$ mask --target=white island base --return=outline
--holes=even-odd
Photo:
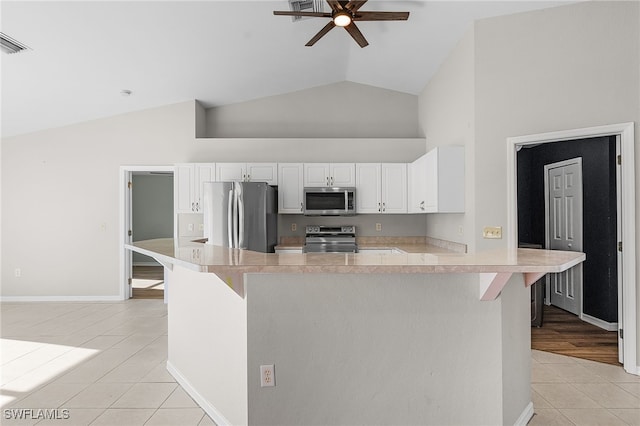
[[[530,389],[530,292],[521,273],[514,273],[495,300],[479,301],[480,273],[389,273],[385,274],[253,273],[244,275],[244,298],[213,273],[198,272],[176,265],[168,272],[170,281],[168,370],[217,424],[292,425],[376,424],[465,425],[525,425],[533,414]],[[275,364],[275,387],[260,387],[260,365]]]

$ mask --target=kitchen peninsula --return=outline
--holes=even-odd
[[[533,413],[530,390],[530,295],[527,287],[547,272],[561,272],[585,260],[583,253],[522,249],[466,254],[436,250],[417,253],[385,254],[267,254],[170,239],[136,242],[125,247],[153,257],[166,267],[169,286],[168,370],[217,424],[526,424]],[[275,387],[261,387],[260,365],[274,365]]]

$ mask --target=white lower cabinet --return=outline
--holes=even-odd
[[[278,163],[278,212],[281,214],[303,214],[303,163]]]
[[[441,146],[430,151],[409,165],[409,183],[410,189],[408,213],[460,213],[464,212],[465,187],[464,182],[464,146]]]
[[[407,165],[403,163],[356,163],[356,199],[357,213],[362,214],[396,214],[407,213]]]
[[[176,213],[202,213],[203,204],[202,200],[203,186],[203,182],[208,182],[215,181],[215,164],[211,163],[190,163],[188,164],[177,164],[175,169],[174,178],[174,203]]]

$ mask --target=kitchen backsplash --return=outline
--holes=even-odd
[[[408,214],[390,215],[368,215],[344,216],[333,217],[327,216],[278,215],[278,237],[304,237],[306,225],[355,225],[357,235],[378,237],[387,236],[407,236],[426,235],[426,224],[427,216],[418,214],[414,215]],[[201,226],[203,222],[203,215],[196,213],[183,213],[178,215],[178,237],[200,237],[204,234]],[[376,224],[380,224],[381,230],[376,231]],[[297,230],[291,230],[294,223]]]
[[[395,215],[387,214],[383,215],[369,214],[352,216],[340,216],[336,217],[324,216],[279,215],[278,222],[278,231],[279,237],[299,236],[302,237],[305,235],[305,225],[356,225],[356,236],[407,236],[426,235],[426,229],[427,215],[421,215],[401,214]],[[380,224],[381,230],[376,231],[376,224]],[[295,224],[296,231],[292,230],[292,224]]]

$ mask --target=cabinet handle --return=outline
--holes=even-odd
[[[329,186],[329,178],[327,175],[326,180],[326,185]]]
[[[300,205],[301,203],[300,211],[303,212],[304,211],[303,207],[303,203],[301,201]]]
[[[424,211],[425,209],[424,205],[425,203],[423,200],[420,204],[420,209]]]
[[[191,208],[193,213],[195,210],[195,204],[196,203],[192,202],[192,207]]]
[[[386,203],[383,202],[382,205],[382,211],[385,212],[386,210]]]
[[[250,182],[251,180],[250,174],[247,174],[247,182]]]
[[[197,209],[194,211],[198,212],[199,210],[199,203],[198,201],[195,205],[195,209]]]
[[[381,212],[381,203],[378,203],[378,211]]]
[[[331,177],[331,186],[335,185],[334,184],[334,179],[335,178]]]

